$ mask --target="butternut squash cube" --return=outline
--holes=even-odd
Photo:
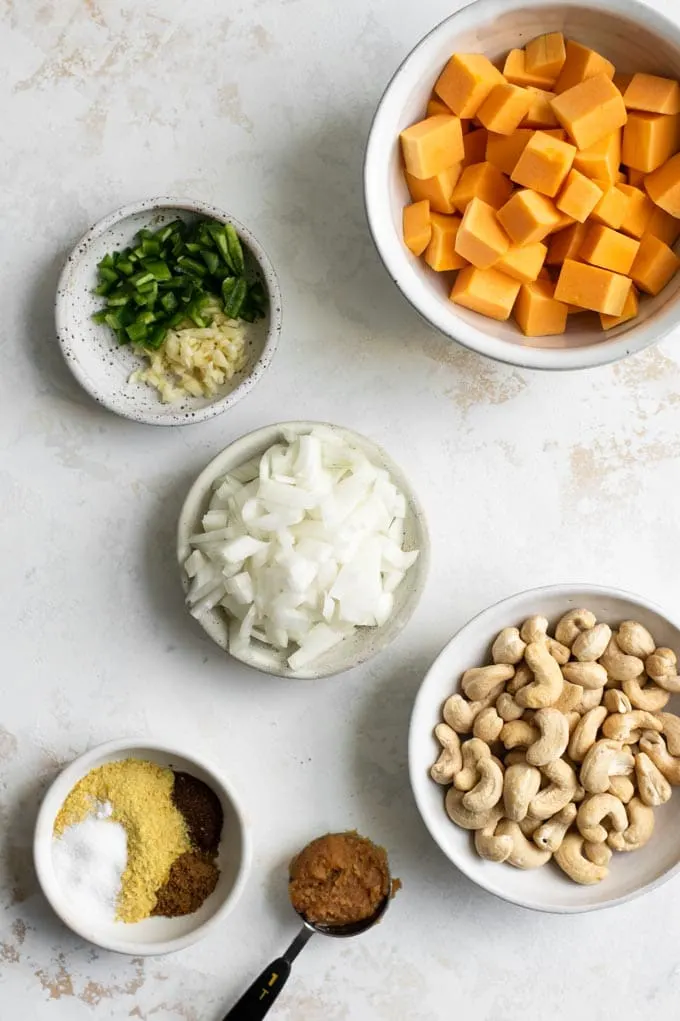
[[[596,52],[572,40],[567,40],[565,45],[566,57],[562,70],[554,85],[553,91],[558,94],[565,92],[583,81],[602,74],[612,80],[616,69],[613,64]]]
[[[482,270],[469,265],[459,272],[450,295],[451,301],[488,317],[501,321],[508,320],[521,286],[520,282],[493,268]]]
[[[680,115],[668,115],[631,111],[628,116],[628,121],[623,131],[622,161],[625,165],[648,173],[658,168],[680,149]]]
[[[632,74],[621,73],[616,71],[613,78],[613,83],[623,96],[634,75]]]
[[[559,124],[550,103],[554,97],[553,93],[537,88],[527,87],[526,91],[531,97],[531,103],[528,111],[522,123],[522,127],[530,127],[536,129],[549,129],[558,128]]]
[[[542,268],[547,254],[547,246],[538,242],[528,245],[511,247],[505,255],[495,264],[495,268],[524,283],[532,282],[537,279]]]
[[[424,259],[432,269],[439,272],[444,271],[459,270],[468,264],[455,250],[455,244],[457,235],[461,222],[460,217],[443,215],[435,212],[431,214],[431,239],[424,253]]]
[[[639,299],[637,289],[632,285],[625,302],[623,310],[619,316],[613,316],[600,313],[600,319],[603,330],[608,330],[614,328],[622,323],[634,318],[638,315],[639,307]]]
[[[676,80],[643,73],[636,73],[632,78],[623,94],[625,104],[628,109],[668,115],[680,113],[680,85]]]
[[[630,275],[636,285],[642,290],[652,295],[658,294],[666,285],[680,268],[680,260],[669,246],[651,234],[644,234],[640,242],[637,255],[630,271]]]
[[[596,205],[591,215],[592,219],[596,222],[617,230],[621,227],[628,211],[629,199],[623,191],[623,185],[608,187],[606,183],[602,181],[601,188],[603,192],[602,196]]]
[[[541,241],[546,237],[559,220],[559,215],[553,203],[544,196],[529,189],[516,191],[498,212],[498,219],[504,229],[516,245],[526,245]]]
[[[514,308],[514,318],[524,334],[530,337],[558,335],[565,332],[569,306],[555,298],[555,284],[546,280],[538,280],[532,283],[524,283],[521,287]]]
[[[414,255],[419,256],[423,253],[430,241],[432,232],[429,203],[426,199],[405,206],[403,212],[403,232],[404,242]]]
[[[573,217],[556,208],[556,213],[559,218],[555,224],[550,230],[549,235],[551,235],[563,230],[567,227],[570,226],[576,222]]]
[[[512,135],[506,136],[489,132],[486,148],[486,161],[492,164],[509,177],[514,169],[519,158],[534,132],[528,128],[519,128]]]
[[[674,217],[667,213],[658,206],[654,206],[650,217],[646,227],[646,233],[652,234],[667,245],[672,247],[676,242],[680,236],[680,219]]]
[[[579,255],[580,259],[592,265],[601,267],[623,275],[628,275],[638,253],[640,242],[608,227],[593,223],[589,228],[580,250]]]
[[[576,223],[553,235],[550,240],[546,261],[546,265],[561,265],[565,260],[570,259],[576,260],[588,230],[588,225]]]
[[[654,209],[654,204],[644,192],[629,185],[621,184],[616,187],[627,197],[628,201],[624,216],[620,226],[621,231],[639,239],[646,232]]]
[[[462,172],[462,165],[458,163],[451,167],[430,178],[423,179],[414,177],[406,171],[405,175],[407,184],[411,197],[414,202],[428,199],[431,209],[438,213],[451,214],[456,210],[452,200],[453,191]]]
[[[606,181],[612,184],[616,183],[617,176],[621,159],[621,131],[617,130],[606,136],[587,148],[579,150],[574,159],[574,167],[586,176],[599,181]]]
[[[639,188],[644,187],[644,179],[646,175],[645,172],[629,167],[626,175],[628,184],[634,187]]]
[[[528,43],[525,49],[525,65],[527,72],[556,79],[561,72],[566,60],[566,51],[564,37],[561,32],[552,32],[540,36]]]
[[[435,84],[435,92],[458,117],[473,118],[495,84],[503,84],[504,78],[500,71],[483,54],[453,54]]]
[[[548,135],[550,137],[566,142],[568,141],[567,134],[565,130],[561,128],[546,128],[542,129],[544,134]]]
[[[460,121],[457,116],[437,115],[417,123],[402,131],[400,135],[406,170],[415,177],[423,179],[432,177],[464,159],[463,138]]]
[[[509,238],[498,221],[495,209],[478,197],[473,197],[467,206],[455,240],[455,251],[466,260],[478,269],[487,269],[508,251],[510,244]]]
[[[464,156],[462,163],[463,168],[475,164],[484,162],[488,137],[488,133],[486,129],[482,128],[471,131],[463,136]]]
[[[504,135],[511,135],[524,119],[528,113],[532,103],[531,94],[525,89],[510,83],[495,84],[477,112],[477,119],[490,131]]]
[[[529,72],[526,67],[526,53],[524,49],[514,49],[509,52],[504,65],[503,72],[505,79],[513,84],[525,87],[533,86],[540,89],[551,90],[555,79],[549,76],[534,74]]]
[[[496,209],[500,208],[507,200],[511,193],[512,186],[508,178],[493,164],[485,161],[465,168],[462,173],[453,192],[452,201],[456,209],[463,213],[471,199],[476,196]]]
[[[442,115],[450,116],[454,114],[438,96],[432,95],[428,102],[426,110],[426,117],[428,118],[433,116]]]
[[[563,187],[555,204],[558,210],[565,213],[574,220],[584,223],[595,207],[603,197],[603,193],[600,187],[587,177],[578,171],[572,168],[569,173]]]
[[[572,165],[577,149],[568,143],[552,137],[538,130],[529,141],[521,155],[511,176],[512,181],[553,198],[562,186]]]
[[[631,279],[613,272],[570,259],[565,259],[555,289],[555,298],[560,301],[594,311],[617,316],[622,313],[631,285]]]
[[[680,154],[673,157],[645,178],[645,186],[647,193],[653,202],[666,212],[675,217],[680,217]]]
[[[626,124],[627,114],[622,96],[608,76],[601,74],[588,79],[557,95],[552,101],[552,108],[558,120],[579,149],[587,148]]]

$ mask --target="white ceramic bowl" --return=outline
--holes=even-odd
[[[353,636],[344,640],[306,668],[293,672],[282,655],[279,667],[271,666],[271,650],[268,646],[266,659],[257,644],[253,643],[247,655],[235,657],[242,662],[263,672],[286,678],[315,679],[346,671],[370,659],[392,642],[406,625],[415,610],[425,585],[429,562],[429,540],[423,510],[406,477],[384,450],[370,440],[351,430],[323,423],[366,454],[373,463],[387,469],[396,485],[406,497],[405,549],[420,549],[420,554],[395,593],[395,610],[384,626],[373,628],[358,628]],[[213,459],[198,477],[189,492],[181,511],[178,526],[177,555],[183,587],[186,593],[190,584],[182,566],[190,553],[189,537],[201,530],[201,520],[208,507],[214,480],[257,456],[261,456],[270,446],[283,440],[282,429],[299,434],[307,433],[320,422],[291,422],[269,426],[248,434],[230,445]],[[220,647],[229,652],[228,618],[220,607],[202,616],[200,623],[206,632]]]
[[[392,279],[419,314],[443,334],[469,348],[494,359],[529,368],[553,370],[583,368],[614,361],[642,349],[663,337],[680,322],[680,273],[656,298],[644,298],[639,318],[604,334],[594,313],[570,317],[566,337],[525,339],[512,320],[504,323],[487,319],[448,301],[451,274],[436,274],[406,249],[402,239],[402,208],[410,200],[403,176],[398,138],[400,131],[422,117],[433,85],[452,52],[482,52],[494,61],[541,33],[558,30],[606,55],[622,71],[644,71],[680,77],[680,27],[642,3],[631,0],[600,0],[595,4],[582,0],[477,0],[442,22],[415,47],[393,76],[379,104],[369,136],[364,167],[365,201],[369,226],[380,255]]]
[[[194,424],[211,418],[229,409],[251,390],[269,366],[277,346],[281,330],[281,296],[276,274],[267,254],[248,228],[222,210],[200,201],[162,197],[142,201],[122,207],[95,224],[76,245],[67,260],[58,283],[55,310],[58,339],[68,366],[78,381],[94,399],[115,413],[142,423],[165,426]],[[199,216],[234,225],[242,241],[248,271],[262,282],[268,297],[268,308],[265,317],[248,325],[247,364],[213,397],[186,397],[164,405],[155,389],[143,383],[131,383],[129,376],[144,364],[130,346],[120,346],[108,326],[94,323],[90,316],[102,306],[103,299],[92,293],[97,281],[97,264],[107,253],[128,246],[140,228],[156,229],[175,219],[192,220]]]
[[[85,753],[65,768],[47,791],[37,818],[34,841],[34,861],[39,882],[50,905],[63,922],[81,937],[108,950],[134,956],[165,954],[183,949],[198,941],[224,919],[236,903],[244,887],[251,860],[251,845],[249,828],[232,788],[213,768],[192,754],[150,741],[133,739],[109,742]],[[64,801],[76,783],[92,769],[107,763],[131,757],[142,759],[189,773],[208,785],[220,799],[224,815],[224,824],[217,863],[220,869],[220,877],[215,891],[194,914],[177,918],[154,917],[132,924],[118,922],[96,924],[73,912],[55,876],[52,861],[53,830],[55,819]]]
[[[478,858],[470,834],[453,824],[444,811],[444,790],[432,781],[428,771],[440,751],[432,730],[440,722],[443,702],[456,690],[460,677],[467,668],[489,662],[490,645],[502,627],[518,625],[531,614],[547,615],[553,626],[566,610],[582,606],[591,609],[600,620],[614,625],[625,619],[637,619],[650,630],[659,645],[680,651],[680,622],[671,620],[662,609],[640,597],[614,589],[585,585],[557,585],[516,594],[483,611],[462,628],[446,646],[428,672],[414,703],[409,736],[409,765],[411,782],[417,805],[430,834],[448,858],[473,882],[504,899],[527,908],[558,913],[582,912],[617,905],[649,891],[676,874],[680,868],[680,797],[676,791],[669,803],[655,810],[656,829],[649,843],[635,853],[613,855],[608,878],[593,887],[574,884],[553,864],[527,872]],[[669,710],[680,714],[680,697],[669,701]]]

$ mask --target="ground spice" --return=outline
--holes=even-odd
[[[180,856],[171,867],[168,882],[158,891],[157,902],[152,914],[171,918],[191,914],[199,908],[215,889],[220,873],[212,857],[193,850]]]
[[[216,855],[218,850],[223,826],[223,812],[221,802],[213,790],[197,778],[184,772],[176,771],[174,775],[174,784],[171,799],[184,818],[192,846],[208,855]]]
[[[124,825],[127,835],[127,868],[123,874],[116,916],[118,920],[133,923],[148,917],[156,904],[157,892],[166,882],[174,862],[190,849],[190,841],[184,817],[172,800],[175,778],[171,770],[143,760],[127,759],[108,763],[89,772],[70,792],[55,820],[54,831],[59,836],[69,826],[80,822],[93,813],[99,803],[109,802],[113,810],[111,819]]]

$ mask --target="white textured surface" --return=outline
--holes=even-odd
[[[678,532],[680,361],[677,338],[615,368],[554,377],[500,367],[463,352],[426,330],[382,271],[364,227],[360,180],[362,148],[373,108],[390,73],[418,38],[453,8],[449,0],[320,3],[316,0],[253,1],[0,0],[0,193],[3,211],[0,407],[0,482],[3,646],[0,739],[0,1018],[36,1021],[218,1021],[245,984],[296,931],[286,900],[284,863],[302,842],[329,827],[357,826],[386,845],[405,886],[381,927],[357,942],[312,941],[273,1015],[284,1021],[523,1021],[527,1016],[602,1021],[676,1017],[680,983],[676,936],[680,889],[677,880],[638,902],[592,917],[539,916],[501,903],[464,880],[437,850],[420,822],[407,785],[406,730],[412,700],[426,667],[456,627],[491,601],[520,588],[561,580],[587,580],[633,589],[670,606],[679,597]],[[174,559],[175,518],[192,478],[228,441],[263,424],[293,417],[333,420],[380,441],[410,475],[427,511],[434,553],[429,588],[409,629],[386,654],[350,675],[308,685],[269,679],[229,664],[184,612]],[[272,368],[245,402],[212,423],[175,430],[145,428],[103,412],[78,389],[61,361],[52,324],[53,291],[63,255],[91,222],[125,202],[161,192],[187,193],[228,208],[253,229],[273,257],[284,291],[284,335]],[[36,890],[28,849],[38,795],[62,763],[96,742],[126,734],[180,741],[213,761],[233,782],[254,822],[255,871],[238,908],[211,938],[171,959],[136,961],[96,952],[61,928]]]

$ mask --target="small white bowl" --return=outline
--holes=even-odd
[[[634,853],[613,855],[608,878],[595,886],[580,886],[570,881],[553,863],[532,871],[520,871],[504,863],[498,864],[483,860],[476,854],[471,835],[449,820],[444,807],[444,790],[429,777],[429,770],[440,750],[432,731],[440,721],[443,703],[458,687],[459,678],[467,668],[489,662],[490,645],[502,627],[518,625],[530,615],[539,613],[548,617],[552,626],[569,608],[586,607],[593,611],[599,620],[615,625],[625,619],[636,619],[650,630],[659,645],[680,651],[680,623],[671,619],[661,608],[639,596],[618,590],[589,585],[555,585],[516,594],[490,607],[471,620],[451,640],[430,668],[415,700],[409,732],[409,764],[411,784],[420,813],[432,837],[447,857],[471,880],[494,895],[524,907],[554,913],[576,913],[617,905],[653,889],[680,871],[680,843],[677,836],[680,825],[680,797],[677,792],[667,804],[655,810],[655,832],[647,845]],[[680,712],[680,697],[669,702],[669,711]]]
[[[353,636],[344,640],[306,668],[293,672],[282,655],[279,667],[271,664],[271,649],[267,648],[267,659],[262,653],[257,643],[253,642],[247,654],[234,657],[247,665],[266,673],[286,678],[315,679],[341,673],[369,660],[393,641],[409,621],[423,592],[429,564],[429,539],[423,511],[417,497],[406,477],[385,451],[372,441],[349,429],[323,423],[365,453],[373,463],[387,470],[395,484],[405,496],[407,504],[404,545],[407,550],[420,549],[420,554],[396,591],[394,613],[384,625],[375,628],[359,627]],[[202,518],[208,508],[214,480],[257,456],[261,456],[270,446],[283,440],[283,430],[303,435],[322,423],[310,422],[291,422],[264,427],[245,436],[231,444],[213,459],[198,477],[189,492],[180,513],[178,526],[177,555],[184,592],[188,591],[189,581],[182,567],[191,552],[189,537],[201,530]],[[229,652],[228,618],[221,609],[217,608],[201,617],[199,623],[217,645]]]
[[[76,245],[67,260],[58,283],[55,308],[57,334],[66,363],[78,381],[94,399],[115,413],[142,423],[164,426],[187,425],[205,421],[231,408],[253,388],[270,364],[277,347],[282,323],[280,288],[274,269],[265,251],[247,227],[221,209],[196,200],[162,197],[145,200],[122,207],[95,224]],[[103,300],[93,293],[97,280],[97,264],[107,253],[127,247],[140,229],[156,229],[175,219],[192,220],[198,216],[233,225],[242,239],[248,270],[262,282],[268,297],[268,308],[265,317],[248,325],[248,357],[246,365],[212,397],[186,397],[164,405],[155,389],[144,383],[130,383],[130,375],[144,365],[130,345],[119,345],[113,333],[107,326],[93,322],[92,314],[103,306]]]
[[[131,739],[114,741],[98,746],[74,760],[55,780],[45,795],[37,819],[34,840],[34,858],[37,875],[44,894],[55,912],[67,926],[83,938],[105,949],[132,956],[161,955],[181,950],[200,940],[227,916],[236,903],[245,885],[252,855],[249,828],[231,786],[206,763],[193,755],[155,742]],[[220,877],[215,891],[194,914],[176,918],[152,917],[137,923],[116,922],[96,924],[73,912],[54,874],[52,852],[54,822],[63,803],[75,784],[97,766],[127,758],[138,758],[186,772],[207,784],[220,799],[224,815],[224,824],[217,863],[220,869]]]
[[[644,298],[639,317],[603,334],[596,314],[570,316],[566,336],[525,339],[513,321],[499,323],[453,304],[449,299],[451,274],[437,274],[407,250],[402,240],[402,209],[410,200],[403,175],[399,143],[399,131],[423,117],[428,97],[443,66],[454,52],[484,52],[493,62],[542,33],[559,31],[605,54],[622,72],[645,71],[680,78],[680,27],[646,5],[632,0],[598,0],[597,4],[581,0],[477,0],[445,20],[420,41],[397,70],[380,101],[369,136],[364,165],[365,202],[370,230],[387,271],[409,302],[427,322],[452,340],[494,359],[529,368],[553,370],[585,368],[618,360],[659,340],[680,323],[680,273],[655,298]]]

